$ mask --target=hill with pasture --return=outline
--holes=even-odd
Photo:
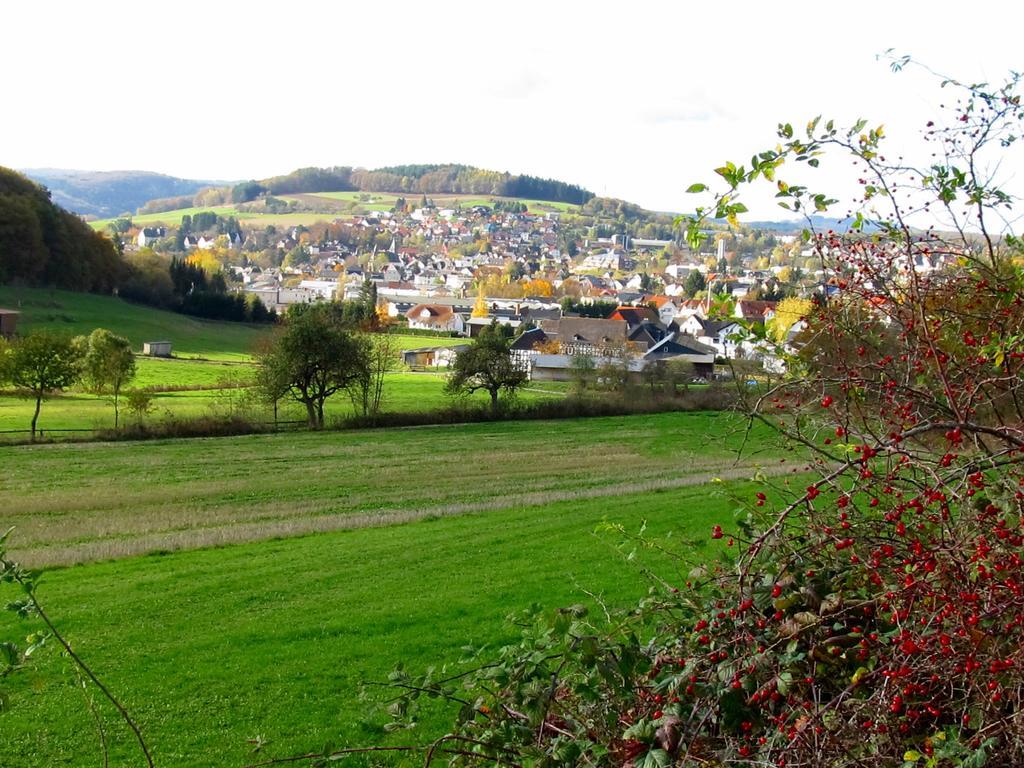
[[[593,193],[580,186],[552,179],[489,170],[456,164],[419,164],[370,169],[343,166],[302,168],[283,175],[231,184],[184,179],[143,171],[117,171],[107,172],[55,169],[29,169],[24,174],[46,187],[55,202],[76,213],[107,219],[125,215],[149,215],[193,207],[204,208],[249,203],[279,196],[330,193],[388,193],[407,196],[459,195],[530,199],[554,203],[581,205],[594,197]]]
[[[86,335],[99,326],[129,338],[134,349],[139,350],[145,341],[170,340],[174,355],[219,360],[247,360],[258,340],[269,332],[266,326],[206,320],[128,302],[115,296],[81,293],[64,290],[0,286],[0,306],[22,312],[18,325],[19,332],[42,328],[65,332],[71,335]]]

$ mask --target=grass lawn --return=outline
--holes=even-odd
[[[11,545],[36,561],[94,542],[110,545],[96,556],[119,556],[119,542],[151,540],[164,549],[260,539],[226,546],[85,564],[46,572],[38,594],[75,647],[135,713],[162,766],[235,765],[340,744],[424,742],[441,733],[451,714],[428,715],[416,731],[390,736],[381,732],[382,715],[358,696],[360,682],[382,680],[398,660],[414,669],[457,659],[464,644],[512,639],[501,618],[534,602],[553,607],[587,600],[584,589],[618,606],[644,595],[649,581],[615,550],[615,537],[593,531],[604,518],[636,529],[646,519],[651,536],[673,538],[691,557],[702,558],[720,545],[706,538],[711,524],[729,522],[733,505],[705,483],[710,474],[750,474],[732,464],[735,420],[720,414],[665,414],[652,416],[341,433],[299,434],[137,444],[54,445],[0,449],[5,472],[0,492],[4,521],[18,523]],[[0,765],[31,767],[99,764],[90,715],[64,659],[50,648],[9,681],[10,710],[0,715]],[[104,707],[117,764],[128,764],[129,736]],[[674,583],[689,569],[654,553],[638,558]],[[6,613],[0,620],[0,638],[28,630]],[[258,757],[246,741],[260,735],[270,744]],[[256,525],[256,536],[231,536]]]
[[[222,217],[233,216],[238,217],[244,215],[231,205],[220,205],[218,206],[194,207],[175,209],[170,211],[137,215],[131,217],[133,223],[140,226],[149,226],[155,224],[162,224],[170,226],[179,226],[184,215],[193,216],[202,212],[212,212]],[[90,226],[97,230],[105,229],[108,225],[119,217],[89,221]]]
[[[257,342],[271,331],[271,327],[237,323],[210,321],[127,302],[116,297],[49,289],[35,289],[0,286],[0,307],[13,308],[21,312],[18,327],[22,333],[38,328],[48,328],[76,335],[86,335],[99,326],[129,338],[136,352],[140,352],[145,341],[170,340],[174,356],[229,362],[248,361]],[[391,337],[399,350],[429,347],[452,346],[469,342],[464,338],[426,336],[395,333]]]
[[[428,336],[396,333],[392,333],[391,338],[397,349],[404,351],[405,350],[438,347],[447,347],[470,343],[469,339],[461,337]]]
[[[300,225],[308,226],[323,221],[330,221],[342,214],[331,213],[298,212],[277,214],[269,213],[240,211],[233,206],[208,206],[210,207],[178,209],[172,211],[132,216],[132,223],[139,226],[149,226],[157,224],[168,226],[179,226],[183,217],[187,215],[193,216],[197,213],[206,211],[213,212],[222,217],[234,216],[241,224],[248,224],[261,227],[272,225],[286,227]],[[94,230],[104,230],[114,219],[102,219],[88,222]]]
[[[395,201],[398,199],[398,195],[390,193],[378,193],[355,191],[338,191],[336,192],[327,192],[305,193],[305,196],[330,200],[337,200],[351,202],[359,202],[365,205],[378,205],[385,206],[389,209],[394,206]],[[364,196],[369,196],[366,200],[360,199]]]
[[[255,368],[252,364],[182,360],[159,361],[146,358],[138,358],[139,372],[131,387],[153,386],[168,390],[153,392],[153,409],[145,420],[156,421],[167,418],[188,418],[222,414],[239,410],[257,419],[273,421],[273,414],[269,407],[256,402],[246,389],[218,386],[227,383],[247,384]],[[114,417],[112,399],[73,390],[44,400],[39,417],[39,428],[56,440],[62,438],[61,430],[92,430],[113,427]],[[408,373],[395,372],[385,377],[383,410],[388,412],[432,410],[453,405],[453,400],[444,393],[445,376],[442,372]],[[26,439],[35,401],[4,393],[0,398],[0,433],[0,442]],[[526,389],[517,395],[521,401],[565,397],[567,384],[543,383]],[[350,399],[343,391],[328,400],[325,412],[328,421],[346,418],[354,414]],[[298,403],[288,400],[280,403],[278,417],[282,421],[302,421],[306,413]],[[470,402],[481,404],[489,402],[487,394],[481,391],[468,398]]]
[[[473,514],[464,517],[103,563],[48,573],[38,593],[61,629],[137,717],[162,767],[241,766],[257,759],[246,740],[261,736],[270,742],[261,758],[304,752],[326,744],[420,743],[442,734],[453,713],[436,712],[412,732],[389,737],[380,730],[385,716],[359,695],[362,682],[382,681],[399,660],[414,670],[457,660],[465,644],[511,641],[503,616],[536,602],[552,607],[587,601],[584,588],[616,606],[641,597],[649,586],[647,580],[613,550],[614,537],[594,535],[595,526],[605,518],[637,529],[646,518],[651,536],[675,531],[678,538],[706,536],[711,523],[728,521],[731,506],[721,499],[709,499],[706,487],[670,492],[641,494],[603,503],[575,501]],[[10,710],[1,715],[0,764],[30,768],[98,765],[99,758],[92,720],[65,660],[52,648],[36,657],[30,670],[10,680]],[[131,765],[129,734],[103,706],[117,765]],[[656,568],[677,582],[682,580],[663,559],[652,559]],[[0,631],[15,631],[6,617]]]
[[[215,387],[225,381],[251,380],[257,366],[248,362],[178,358],[167,359],[138,356],[136,360],[136,376],[129,386],[138,388],[153,387],[164,388]]]
[[[15,555],[30,565],[63,564],[169,549],[189,548],[505,508],[518,504],[544,504],[571,498],[605,499],[721,477],[749,475],[752,460],[734,466],[738,421],[728,414],[679,414],[532,422],[485,423],[424,428],[317,433],[302,432],[223,438],[126,443],[59,444],[0,448],[5,477],[0,488],[0,524],[17,527],[9,543]],[[717,435],[713,446],[704,442],[706,434]]]
[[[268,332],[268,328],[245,324],[204,320],[127,302],[115,297],[48,289],[34,289],[0,286],[0,306],[17,309],[22,313],[18,326],[20,333],[44,327],[75,335],[86,334],[99,327],[106,328],[129,339],[135,351],[140,351],[145,341],[170,340],[174,355],[219,360],[248,360],[255,343]]]

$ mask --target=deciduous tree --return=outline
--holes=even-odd
[[[395,369],[398,361],[398,346],[393,337],[385,333],[371,333],[360,336],[360,359],[357,366],[359,373],[348,388],[356,413],[366,418],[376,418],[383,403],[386,374]]]
[[[88,387],[97,392],[109,392],[112,396],[115,415],[115,430],[119,425],[119,400],[122,388],[134,378],[136,371],[135,358],[128,339],[101,328],[93,331],[89,336],[82,339],[82,376]]]
[[[37,424],[42,401],[48,393],[69,387],[77,381],[81,374],[81,353],[70,337],[47,330],[40,330],[15,340],[7,354],[7,370],[11,382],[36,402],[31,422],[31,436],[34,441],[37,431]]]
[[[497,414],[500,410],[499,395],[502,390],[511,395],[528,381],[528,375],[513,359],[510,349],[510,341],[494,323],[481,332],[469,349],[457,355],[446,385],[447,392],[453,395],[470,394],[481,389],[489,393],[493,413]]]
[[[367,358],[365,339],[356,336],[347,328],[341,316],[340,307],[330,304],[298,306],[289,313],[284,329],[270,348],[258,357],[258,362],[263,371],[259,376],[286,388],[286,393],[305,407],[309,426],[314,429],[322,429],[324,425],[324,404],[334,394],[353,385],[365,372],[364,366]]]

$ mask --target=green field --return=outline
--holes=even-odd
[[[205,320],[124,301],[116,297],[51,289],[16,288],[0,285],[0,307],[16,309],[22,313],[17,325],[22,333],[38,328],[49,328],[75,335],[86,335],[99,326],[129,338],[135,351],[141,351],[144,341],[171,340],[173,356],[229,362],[248,361],[257,343],[270,332],[272,327]],[[468,342],[463,338],[425,336],[394,333],[391,337],[396,348],[402,350],[426,347],[452,346]]]
[[[171,340],[174,359],[137,358],[137,375],[129,387],[156,389],[152,418],[193,417],[221,413],[237,404],[240,392],[223,387],[250,381],[254,370],[251,353],[260,339],[272,332],[270,327],[208,321],[125,302],[115,297],[52,290],[0,287],[0,306],[16,308],[23,313],[18,326],[20,333],[44,327],[76,335],[86,335],[99,326],[128,337],[137,352],[145,341]],[[48,398],[42,409],[39,424],[44,431],[96,429],[113,427],[113,409],[109,400],[76,390]],[[385,395],[385,409],[406,411],[436,408],[450,403],[442,392],[444,381],[440,375],[389,374]],[[0,396],[0,432],[28,429],[34,404],[9,394]],[[466,339],[395,334],[390,339],[397,350],[464,344]],[[334,418],[349,416],[352,408],[342,393],[329,404],[328,415]],[[303,419],[303,412],[293,404],[281,410],[281,419]],[[543,388],[559,396],[565,389],[547,385]],[[528,400],[542,395],[535,390],[521,395]],[[485,397],[481,392],[476,399],[483,403]]]
[[[144,445],[49,445],[0,449],[5,470],[0,491],[4,522],[18,524],[10,545],[28,560],[40,563],[123,556],[146,550],[201,549],[88,564],[47,572],[38,592],[63,631],[135,713],[163,766],[237,765],[335,744],[426,741],[441,733],[448,715],[430,716],[416,731],[388,737],[379,729],[384,716],[357,695],[361,682],[382,680],[398,660],[417,670],[433,662],[454,661],[465,643],[511,639],[501,618],[536,601],[548,607],[589,600],[584,590],[617,605],[638,599],[650,585],[636,566],[618,555],[614,536],[593,534],[603,518],[637,529],[645,519],[652,536],[673,535],[692,554],[700,558],[710,524],[730,520],[732,503],[709,492],[710,476],[749,477],[752,465],[733,463],[737,421],[723,414],[668,414],[552,423],[507,423],[354,433],[298,434],[151,443]],[[34,660],[30,670],[11,679],[11,710],[0,715],[0,766],[99,765],[91,718],[64,660],[53,648]],[[639,559],[675,583],[689,567],[648,553]],[[123,728],[107,720],[117,764],[126,764],[130,745]],[[259,736],[270,742],[261,756],[246,742]],[[16,631],[5,616],[0,632]]]
[[[738,422],[728,414],[663,414],[655,416],[540,422],[485,423],[456,426],[320,434],[305,432],[192,441],[170,440],[146,443],[47,445],[6,448],[0,499],[4,526],[18,526],[10,545],[21,559],[32,565],[62,564],[132,554],[394,522],[526,503],[537,504],[577,496],[621,496],[655,487],[671,487],[682,478],[731,475],[732,449],[739,445],[726,437]],[[713,448],[696,449],[708,432],[722,436]],[[567,444],[585,446],[583,451],[566,450]]]
[[[370,193],[355,191],[327,192],[276,196],[285,201],[295,200],[308,205],[315,205],[316,200],[360,202],[359,206],[352,210],[335,209],[329,205],[325,205],[322,211],[301,211],[277,214],[254,211],[242,211],[232,205],[183,208],[165,212],[137,215],[132,216],[132,222],[139,226],[149,226],[161,224],[167,226],[178,226],[185,215],[193,216],[199,212],[209,211],[223,217],[234,216],[240,223],[262,227],[268,225],[287,227],[300,225],[305,226],[355,214],[391,210],[400,195],[393,193]],[[460,195],[438,194],[428,196],[440,207],[469,207],[477,205],[493,206],[496,200],[524,202],[530,213],[565,212],[579,211],[579,206],[569,203],[478,195]],[[97,230],[104,230],[115,218],[93,220],[88,224]],[[419,199],[419,193],[407,193],[403,196],[408,200],[415,201]],[[358,198],[370,195],[370,200],[362,201]]]
[[[186,358],[153,358],[140,355],[136,357],[136,376],[129,386],[144,388],[161,388],[218,387],[226,382],[247,381],[252,378],[256,366],[250,362],[209,360]]]
[[[496,201],[512,201],[525,203],[530,213],[543,213],[551,211],[562,212],[578,211],[580,206],[569,203],[480,195],[433,194],[427,196],[440,208],[460,206],[466,208],[479,205],[492,207]],[[360,197],[369,195],[371,199],[363,202],[363,207],[369,210],[391,210],[399,196],[403,196],[414,204],[423,196],[419,193],[405,193],[401,195],[394,193],[372,193],[357,191],[348,191],[344,192],[331,192],[311,193],[302,197],[317,197],[331,200],[360,201]]]
[[[89,333],[99,326],[129,338],[134,349],[140,352],[144,341],[171,340],[173,355],[184,357],[194,357],[225,361],[246,361],[259,339],[268,333],[269,328],[239,323],[210,321],[130,303],[114,297],[57,290],[6,287],[0,287],[0,306],[23,312],[18,325],[19,333],[43,327],[76,335]]]
[[[322,221],[331,220],[337,216],[324,213],[308,212],[280,213],[282,214],[240,211],[232,205],[179,209],[165,212],[131,216],[133,224],[140,226],[148,226],[160,224],[167,226],[179,226],[183,217],[187,215],[193,216],[200,212],[209,211],[223,217],[234,216],[240,223],[263,227],[269,225],[288,227],[301,225],[309,226]],[[103,230],[116,219],[101,219],[88,222],[93,229]]]
[[[162,766],[237,765],[338,743],[421,742],[441,733],[449,714],[430,715],[416,732],[392,737],[381,731],[382,714],[358,696],[360,682],[381,680],[399,660],[415,668],[456,659],[465,643],[508,639],[502,617],[537,601],[551,608],[599,595],[613,605],[635,600],[650,586],[646,578],[616,551],[614,537],[593,535],[603,518],[637,528],[646,519],[654,535],[704,538],[711,523],[728,521],[733,504],[712,494],[711,477],[738,483],[755,472],[754,462],[734,462],[741,424],[730,414],[676,414],[650,416],[318,433],[300,432],[200,440],[0,446],[0,529],[15,526],[9,543],[15,556],[46,571],[39,593],[59,627],[136,714]],[[210,359],[139,360],[138,385],[177,389],[156,394],[157,414],[200,415],[230,410],[246,390],[219,388],[225,378],[245,379],[253,370],[247,351],[258,330],[232,324],[205,323],[103,297],[2,289],[0,303],[21,302],[25,330],[46,325],[84,334],[101,325],[138,340],[169,336],[167,328],[187,329],[173,340],[178,351]],[[91,715],[65,659],[52,647],[35,658],[30,669],[4,682],[11,709],[0,713],[0,766],[90,766],[100,764]],[[43,404],[42,428],[95,428],[113,420],[108,400],[71,392]],[[427,409],[446,404],[442,374],[395,373],[387,377],[385,410]],[[24,400],[0,396],[0,428],[26,428],[30,405]],[[102,704],[116,764],[134,764],[126,734]],[[462,340],[396,335],[402,349]],[[0,640],[28,631],[8,614],[0,614]],[[522,398],[559,397],[564,386],[531,386]],[[645,560],[670,580],[681,578],[668,559]],[[329,419],[351,413],[348,401],[338,396],[328,408]],[[259,756],[247,741],[258,737],[270,742]],[[293,405],[281,417],[302,417]]]
[[[194,364],[184,361],[174,361],[162,364],[177,369],[173,383],[164,383],[166,373],[142,359],[139,385],[161,387],[153,395],[153,411],[144,418],[149,422],[172,418],[188,418],[222,415],[240,411],[248,417],[271,423],[273,416],[270,408],[252,400],[245,389],[217,387],[222,381],[246,383],[253,366],[210,363],[199,364],[196,371],[187,370]],[[109,397],[74,391],[53,396],[43,402],[38,424],[46,436],[57,439],[68,436],[63,430],[90,430],[112,428],[114,424],[113,404]],[[454,401],[444,393],[445,377],[439,373],[393,373],[386,376],[382,409],[387,412],[403,412],[429,410],[451,406]],[[0,441],[27,439],[34,401],[8,394],[0,395],[0,434]],[[521,392],[516,396],[522,401],[564,397],[566,385],[545,383]],[[329,423],[352,416],[354,412],[350,400],[344,392],[328,400],[325,412]],[[282,401],[278,416],[280,421],[305,421],[305,411],[295,401]],[[485,393],[481,391],[468,398],[468,402],[483,405],[490,401]],[[122,417],[130,421],[130,417],[122,409]],[[192,380],[194,384],[184,385],[183,380]]]

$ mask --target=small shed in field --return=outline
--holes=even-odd
[[[407,350],[402,353],[403,362],[412,369],[416,370],[428,367],[448,367],[453,363],[454,359],[459,353],[469,349],[470,345],[464,344],[451,347],[432,347]]]
[[[167,358],[171,357],[171,352],[172,346],[170,341],[152,341],[143,343],[143,354],[148,356],[157,357],[163,357]]]
[[[14,335],[16,328],[18,319],[20,312],[8,309],[0,308],[0,336],[10,338]]]

